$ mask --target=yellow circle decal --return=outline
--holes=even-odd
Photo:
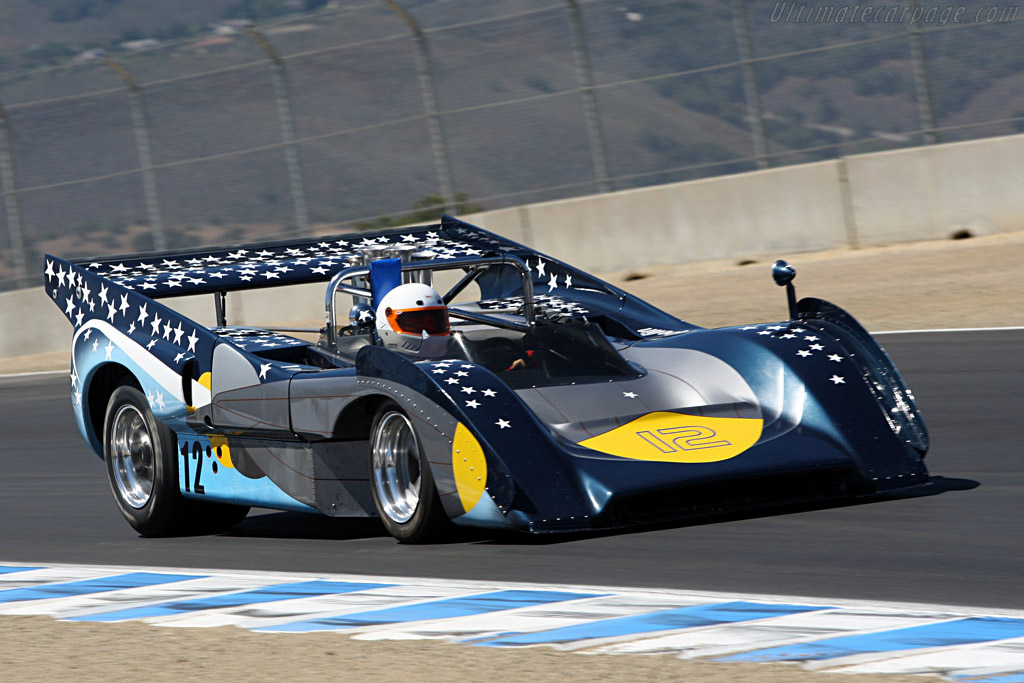
[[[461,422],[457,425],[452,445],[452,464],[457,491],[464,510],[468,512],[477,504],[485,490],[487,478],[487,466],[482,447],[470,431]]]
[[[643,416],[598,436],[581,441],[579,445],[608,454],[639,460],[681,463],[703,463],[716,462],[732,458],[747,450],[757,442],[762,432],[763,420],[756,418],[734,418],[698,416],[664,411],[658,411]]]

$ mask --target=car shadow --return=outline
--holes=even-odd
[[[388,536],[386,529],[377,518],[349,518],[329,517],[316,514],[299,512],[263,511],[249,514],[241,523],[222,534],[226,536],[244,538],[248,537],[255,538],[330,540],[353,540]]]
[[[833,509],[853,507],[870,504],[935,496],[952,491],[965,491],[977,488],[982,484],[974,480],[933,476],[927,482],[898,490],[840,499],[784,504],[725,512],[707,513],[661,522],[637,524],[626,527],[593,530],[534,534],[510,533],[494,534],[478,543],[506,545],[543,545],[556,544],[635,533],[702,526],[754,519]]]
[[[446,539],[431,544],[539,545],[558,544],[635,533],[708,525],[901,500],[934,496],[953,491],[966,491],[979,487],[980,483],[974,480],[934,476],[923,484],[894,491],[843,499],[779,505],[727,512],[709,513],[663,522],[637,524],[619,528],[534,534],[467,528],[453,525]],[[266,511],[252,513],[236,526],[221,535],[229,537],[328,540],[340,541],[390,537],[383,525],[377,518],[337,518],[299,512]]]

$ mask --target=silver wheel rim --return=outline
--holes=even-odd
[[[421,477],[418,442],[410,422],[404,414],[392,411],[386,414],[379,422],[372,441],[372,465],[374,485],[382,513],[393,522],[400,524],[408,522],[414,515],[419,504]]]
[[[125,404],[119,407],[112,422],[110,447],[112,455],[112,468],[114,481],[121,499],[136,510],[145,506],[151,497],[153,489],[155,456],[152,438],[144,416],[138,408],[131,404]]]

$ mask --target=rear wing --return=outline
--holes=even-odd
[[[535,253],[527,248],[445,215],[440,224],[393,230],[297,240],[290,240],[154,254],[113,256],[98,260],[73,261],[74,265],[128,289],[137,291],[152,299],[328,281],[339,271],[380,258],[397,257],[403,261],[466,258],[515,251],[524,256]]]

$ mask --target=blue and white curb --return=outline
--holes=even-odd
[[[48,615],[61,620],[95,622],[137,621],[165,627],[213,627],[230,625],[258,632],[336,632],[367,640],[436,639],[469,646],[512,648],[544,646],[595,654],[670,654],[686,659],[755,662],[791,662],[809,670],[847,673],[938,674],[958,683],[1024,683],[1024,612],[927,605],[841,601],[758,595],[731,595],[683,591],[334,575],[63,565],[38,566],[0,563],[0,615]]]

